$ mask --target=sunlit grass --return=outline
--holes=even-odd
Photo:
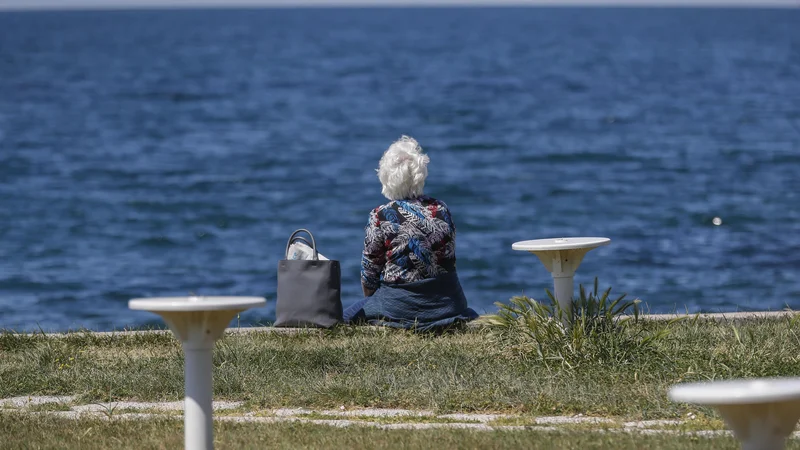
[[[775,320],[757,319],[733,323],[697,319],[671,324],[669,335],[650,344],[647,355],[614,363],[590,354],[579,364],[566,365],[541,357],[532,344],[510,330],[495,332],[480,329],[438,336],[420,335],[392,330],[375,331],[344,327],[327,332],[289,335],[259,332],[228,335],[218,342],[214,353],[214,395],[217,400],[242,400],[255,409],[282,407],[337,408],[341,406],[425,409],[440,412],[513,412],[534,415],[583,414],[629,418],[679,418],[691,411],[714,415],[712,410],[670,402],[666,396],[668,388],[676,382],[748,377],[795,376],[800,372],[800,342],[797,325],[790,317]],[[175,401],[183,397],[183,354],[177,341],[167,334],[101,336],[80,332],[60,337],[7,333],[0,334],[0,398],[24,395],[78,395],[81,403],[122,400]],[[664,325],[642,320],[631,324],[629,332],[648,334]]]
[[[294,449],[298,448],[407,449],[431,449],[454,448],[485,449],[513,448],[538,449],[631,449],[654,448],[671,450],[686,449],[734,449],[739,447],[733,437],[725,436],[711,438],[686,435],[648,435],[637,433],[607,432],[584,430],[577,427],[555,431],[547,431],[533,427],[519,431],[479,431],[459,429],[387,430],[361,426],[341,428],[303,423],[281,423],[271,424],[215,422],[215,447],[219,449]],[[42,448],[118,449],[181,448],[183,444],[183,425],[181,420],[173,418],[126,420],[91,418],[71,419],[0,412],[0,430],[4,449]],[[790,449],[800,448],[796,441],[789,444]]]

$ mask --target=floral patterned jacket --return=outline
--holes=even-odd
[[[382,284],[399,284],[412,282],[434,277],[455,271],[455,241],[456,229],[446,203],[425,195],[413,199],[392,201],[376,208],[370,214],[368,224],[365,229],[366,234],[361,267],[361,277],[363,285],[370,289],[376,289]]]

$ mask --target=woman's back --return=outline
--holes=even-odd
[[[362,265],[362,278],[369,285],[376,286],[381,283],[392,284],[408,283],[434,277],[455,271],[455,236],[456,230],[447,205],[441,201],[424,195],[415,199],[405,200],[394,200],[373,210],[370,214],[369,222],[366,228],[365,244]]]

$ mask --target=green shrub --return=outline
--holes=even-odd
[[[655,343],[669,335],[669,327],[674,321],[665,322],[660,326],[643,327],[639,323],[639,300],[625,301],[625,294],[611,300],[611,287],[600,293],[598,289],[598,281],[595,277],[594,289],[587,293],[583,286],[579,286],[579,297],[574,299],[570,320],[563,320],[569,312],[563,310],[550,291],[546,291],[550,301],[546,304],[525,296],[513,297],[509,303],[495,303],[499,310],[496,314],[483,317],[479,320],[507,346],[523,355],[534,355],[546,363],[556,363],[570,369],[583,364],[624,364],[633,362],[641,358],[656,358],[660,356]]]

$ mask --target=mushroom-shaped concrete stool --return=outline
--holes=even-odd
[[[263,306],[266,300],[261,297],[193,297],[174,297],[135,299],[129,301],[129,309],[149,311],[160,315],[182,344],[185,356],[185,406],[184,415],[185,449],[190,450],[213,450],[212,383],[212,354],[215,341],[222,335],[227,326],[236,314],[250,308]]]
[[[681,384],[673,386],[669,392],[670,399],[677,402],[700,404],[715,407],[741,444],[743,450],[777,450],[785,448],[785,440],[791,434],[800,418],[800,378],[763,378]]]

